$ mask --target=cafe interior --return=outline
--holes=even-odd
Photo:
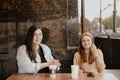
[[[99,79],[102,80],[120,80],[120,50],[119,52],[120,46],[120,8],[119,6],[120,0],[66,0],[0,0],[0,80],[72,80],[70,75],[71,73],[71,66],[73,63],[73,58],[74,54],[78,49],[78,45],[79,39],[82,33],[86,32],[90,32],[94,37],[96,46],[102,50],[104,58],[105,64],[106,64],[105,73],[107,73],[105,79]],[[50,47],[52,54],[54,58],[60,60],[61,66],[56,78],[55,79],[51,79],[49,78],[49,74],[35,74],[35,76],[31,75],[23,74],[18,75],[18,69],[16,57],[17,49],[24,41],[27,31],[30,26],[35,25],[35,24],[40,25],[41,28],[43,33],[43,38],[42,43],[43,43]],[[84,75],[80,75],[78,80],[100,80],[97,78],[91,79],[88,78],[84,79]],[[106,11],[111,10],[110,13]],[[43,76],[47,77],[48,78],[43,78]],[[105,17],[105,14],[107,14],[107,17]],[[92,8],[90,7],[93,6]]]

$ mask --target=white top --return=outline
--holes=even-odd
[[[37,63],[35,63],[35,62],[30,60],[30,58],[29,58],[27,53],[26,50],[26,45],[21,45],[17,50],[17,61],[18,69],[18,73],[37,73],[40,69],[41,59],[39,53],[37,53],[36,58]],[[43,44],[40,44],[40,45],[43,50],[44,55],[46,60],[48,61],[53,60],[53,58],[51,54],[51,51],[49,47]]]

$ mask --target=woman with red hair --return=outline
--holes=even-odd
[[[96,48],[95,44],[94,43],[94,38],[90,33],[86,32],[82,34],[80,38],[78,50],[74,55],[74,58],[73,63],[80,66],[78,67],[85,73],[92,73],[97,74],[95,73],[100,73],[104,70],[106,66],[104,62],[103,54],[101,50]]]

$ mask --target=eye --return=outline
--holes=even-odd
[[[90,39],[87,39],[87,41],[90,41]]]

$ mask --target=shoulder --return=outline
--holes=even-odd
[[[97,49],[97,51],[99,55],[103,55],[102,50],[101,49]]]
[[[41,47],[44,53],[48,53],[52,51],[51,50],[48,46],[44,44],[40,44]]]
[[[26,53],[26,45],[21,45],[21,46],[17,48],[17,53],[22,54],[22,53]]]
[[[26,45],[20,45],[22,46],[18,47],[17,52],[17,56],[21,57],[20,56],[22,57],[27,55],[26,49]]]
[[[49,47],[48,46],[44,44],[40,44],[40,46],[44,49],[49,49]]]
[[[97,51],[101,53],[103,51],[101,49],[97,49]]]
[[[22,46],[18,47],[18,50],[21,50],[22,48],[22,50],[26,49],[26,45],[20,45]]]

